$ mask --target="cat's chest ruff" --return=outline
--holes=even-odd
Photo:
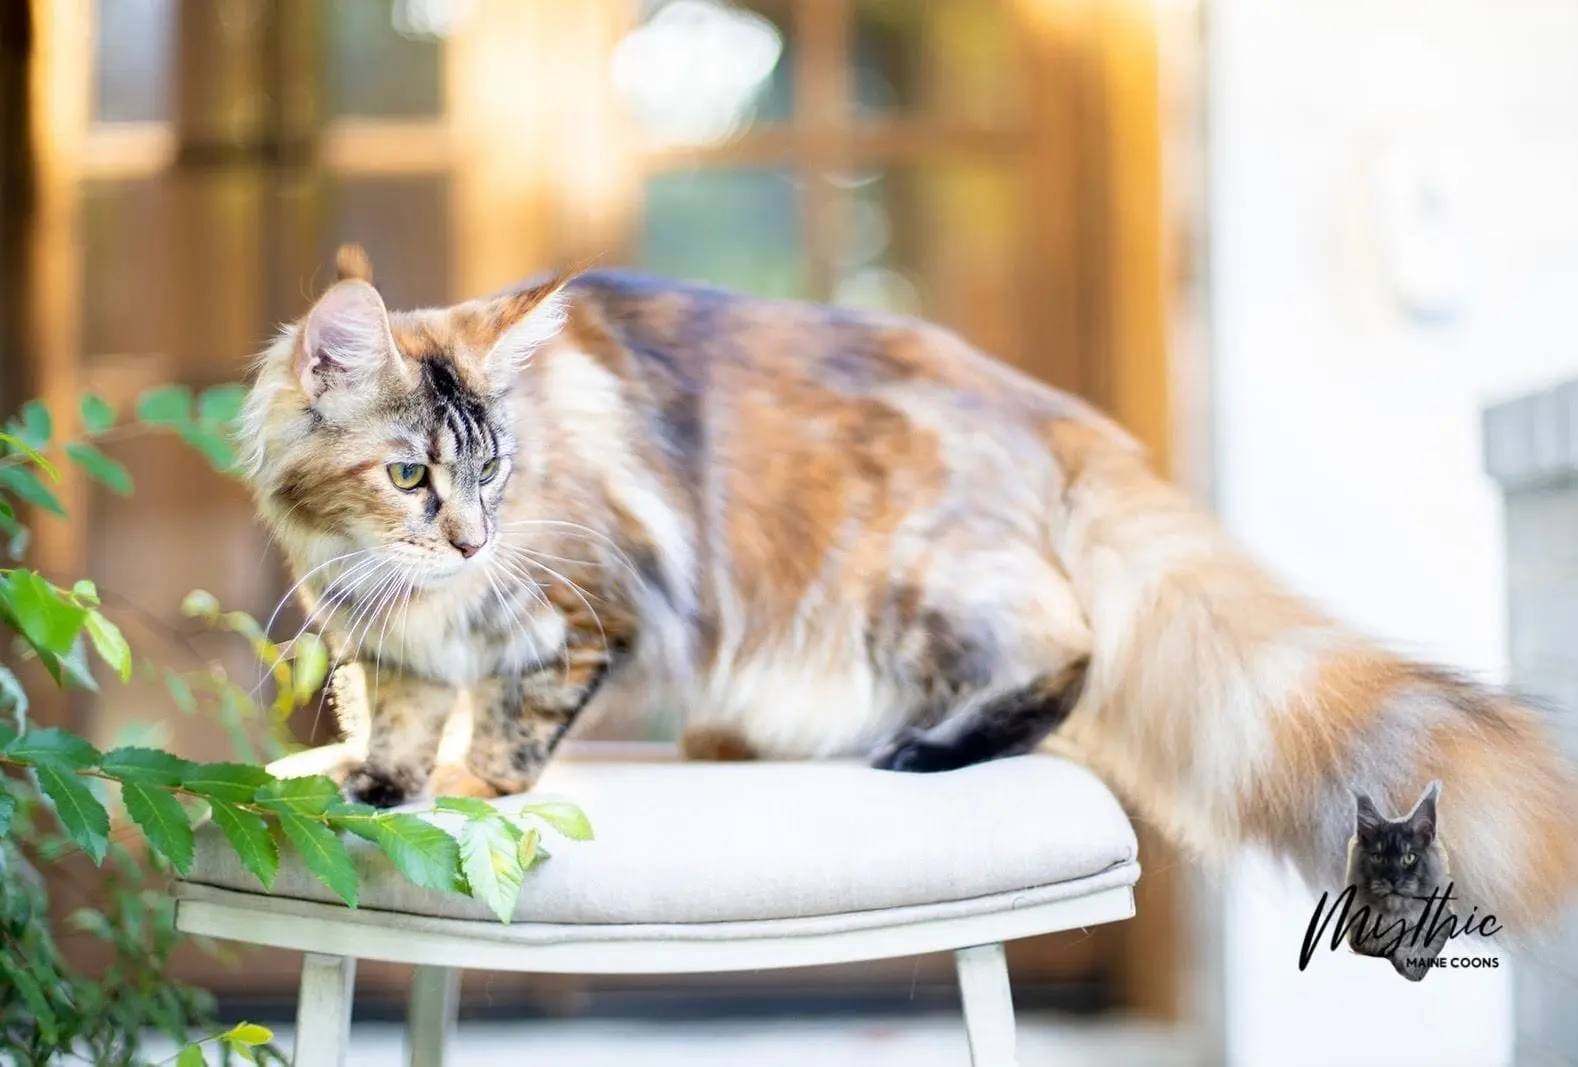
[[[440,595],[415,602],[391,617],[382,632],[375,626],[357,656],[366,660],[386,663],[412,673],[465,687],[487,677],[523,673],[558,658],[565,644],[566,626],[563,616],[552,607],[527,598],[510,600],[507,611],[482,598]]]

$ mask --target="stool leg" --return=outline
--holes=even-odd
[[[955,955],[967,1032],[973,1067],[1017,1067],[1015,1021],[1005,954],[1002,943],[959,949]]]
[[[417,966],[412,977],[407,1012],[407,1047],[410,1067],[442,1067],[447,1043],[455,1023],[458,1011],[460,969],[434,966]]]
[[[349,1043],[349,1032],[356,962],[355,958],[308,953],[303,956],[292,1067],[344,1067]]]

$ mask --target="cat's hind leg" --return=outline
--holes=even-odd
[[[470,771],[501,794],[508,795],[529,791],[536,783],[558,745],[600,687],[610,664],[607,652],[600,649],[574,649],[568,660],[544,665],[523,675],[490,678],[473,689],[473,732],[467,762]]]
[[[1060,725],[1079,698],[1084,668],[1083,661],[1055,675],[1039,677],[1026,686],[975,694],[931,728],[906,727],[874,754],[871,763],[878,769],[918,773],[947,771],[995,759],[1030,752]]]

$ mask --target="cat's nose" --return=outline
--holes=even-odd
[[[476,555],[482,547],[482,544],[463,539],[452,539],[451,543],[456,550],[461,554],[463,558],[469,559]]]

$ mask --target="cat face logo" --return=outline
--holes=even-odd
[[[1467,934],[1491,936],[1500,928],[1492,914],[1480,919],[1474,911],[1462,922],[1455,907],[1447,850],[1439,835],[1438,805],[1442,790],[1440,781],[1430,781],[1408,814],[1395,818],[1384,815],[1367,795],[1355,794],[1355,831],[1347,845],[1346,886],[1328,908],[1329,893],[1323,893],[1307,931],[1298,967],[1306,968],[1323,933],[1337,919],[1330,946],[1335,952],[1345,939],[1354,954],[1388,959],[1399,974],[1418,982],[1434,967],[1447,965],[1440,955],[1451,938]],[[1499,958],[1487,957],[1473,959],[1474,965],[1498,967]]]

